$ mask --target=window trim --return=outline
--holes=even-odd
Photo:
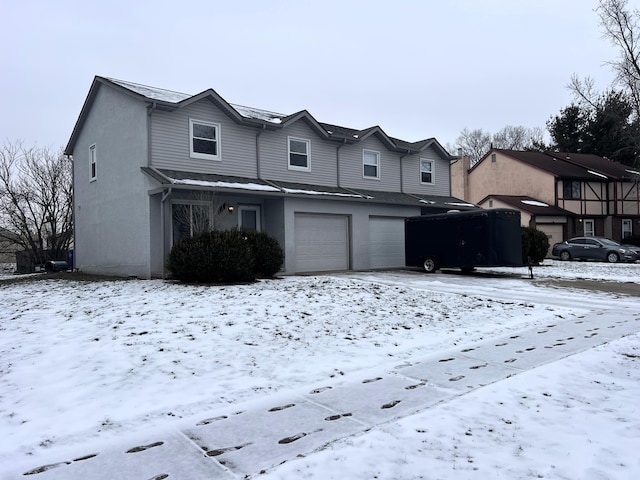
[[[363,148],[362,153],[362,174],[364,179],[371,179],[380,180],[381,158],[380,152]],[[367,154],[374,154],[376,157],[376,165],[375,163],[376,171],[376,176],[366,175],[365,170],[366,165],[372,166],[372,164],[364,162]]]
[[[288,163],[288,170],[305,171],[311,171],[311,142],[309,139],[299,138],[301,137],[288,136],[287,139]],[[291,142],[293,141],[304,143],[306,146],[306,167],[296,165],[292,165],[291,160],[291,154],[302,155],[298,153],[291,151]]]
[[[584,219],[583,222],[583,227],[584,237],[591,237],[595,236],[595,223],[594,219]],[[588,229],[587,225],[590,225],[590,233],[588,233]]]
[[[633,221],[630,219],[622,219],[621,226],[621,238],[623,241],[626,237],[625,238],[625,234],[627,231],[631,237],[633,234]],[[625,229],[625,225],[628,225],[628,229]]]
[[[582,200],[582,182],[578,180],[563,180],[563,200]],[[576,192],[574,190],[574,186],[578,186],[578,191]],[[577,197],[573,194],[577,192]],[[569,196],[566,194],[569,193]]]
[[[189,152],[190,158],[204,159],[209,160],[221,160],[221,127],[219,123],[189,118]],[[215,135],[216,153],[215,155],[204,153],[194,151],[193,144],[194,137],[193,128],[194,124],[198,124],[215,128]],[[206,140],[213,141],[209,139],[203,139]]]
[[[89,156],[90,178],[90,182],[97,180],[97,148],[95,143],[89,146]]]
[[[431,159],[425,158],[420,158],[419,161],[420,185],[435,185],[435,161]],[[429,162],[431,166],[431,170],[428,172],[423,172],[422,165],[423,161],[425,162]],[[422,173],[429,173],[431,176],[431,182],[424,182]]]

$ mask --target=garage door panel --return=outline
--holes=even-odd
[[[349,266],[349,250],[348,217],[339,215],[325,215],[295,214],[295,234],[296,272],[340,270],[347,270]]]
[[[551,253],[553,244],[555,243],[559,243],[563,241],[563,225],[559,224],[538,224],[537,229],[545,233],[549,240],[549,249],[546,256],[548,258],[552,257]]]
[[[395,268],[404,266],[405,260],[404,243],[405,239],[404,234],[404,218],[370,217],[369,224],[369,256],[371,268]]]

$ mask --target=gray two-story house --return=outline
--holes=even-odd
[[[202,230],[236,228],[263,230],[279,241],[285,253],[284,273],[399,267],[404,266],[404,217],[473,207],[450,196],[449,153],[433,138],[413,143],[389,137],[379,126],[358,130],[321,123],[305,110],[287,115],[231,104],[210,89],[194,96],[103,77],[95,77],[65,151],[73,159],[74,185],[75,267],[86,272],[146,278],[166,275],[165,262],[175,240]]]

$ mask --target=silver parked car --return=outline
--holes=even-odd
[[[573,259],[606,261],[612,263],[620,261],[633,262],[638,259],[636,252],[627,246],[620,245],[619,243],[607,238],[601,237],[575,237],[561,243],[554,244],[552,250],[552,255],[565,261]]]

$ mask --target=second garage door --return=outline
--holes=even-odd
[[[403,267],[405,264],[405,255],[404,218],[376,217],[370,217],[369,226],[369,254],[371,268],[392,268]]]
[[[339,270],[347,270],[349,266],[349,224],[347,216],[341,215],[300,214],[295,214],[295,248],[296,272],[305,272]]]

